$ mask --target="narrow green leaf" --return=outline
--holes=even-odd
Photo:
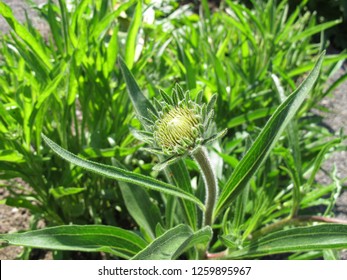
[[[30,51],[27,45],[17,36],[12,36],[12,39],[14,43],[13,45],[17,50],[20,54],[20,55],[24,60],[28,68],[29,67],[34,71],[38,78],[44,81],[49,78],[48,74],[49,70],[45,65],[40,57],[34,52]]]
[[[316,175],[319,170],[320,169],[325,156],[331,148],[336,146],[341,143],[341,139],[339,138],[335,139],[333,139],[330,141],[326,143],[317,156],[315,160],[313,165],[313,169],[306,183],[309,188],[311,188],[313,184],[316,177]]]
[[[140,227],[144,229],[149,236],[153,239],[155,238],[155,230],[157,225],[162,223],[159,209],[157,205],[153,202],[151,200],[146,190],[137,187],[126,183],[120,182],[119,184],[120,188],[123,198],[125,204],[128,211],[132,217]]]
[[[128,89],[129,96],[131,100],[136,112],[140,117],[145,118],[150,120],[151,119],[151,115],[149,114],[148,109],[152,111],[156,116],[157,114],[155,109],[153,106],[143,94],[140,89],[136,81],[121,56],[118,56],[118,62],[120,67]],[[146,122],[142,121],[144,120],[140,118],[139,119],[144,127],[148,127],[147,126]]]
[[[146,242],[139,236],[133,232],[115,227],[100,225],[90,225],[82,226],[73,225],[69,226],[61,226],[48,228],[21,233],[7,234],[0,235],[0,240],[7,242],[7,245],[12,245],[54,250],[65,250],[91,252],[104,252],[113,254],[123,258],[128,259],[132,257],[146,246]]]
[[[70,16],[67,10],[67,6],[64,0],[58,0],[59,5],[60,9],[60,17],[62,29],[62,33],[64,38],[63,42],[65,46],[65,51],[66,53],[70,53],[70,41],[67,39],[70,37],[69,34],[69,16]]]
[[[258,136],[253,144],[244,157],[239,163],[225,185],[218,200],[215,211],[215,217],[219,215],[223,209],[229,206],[232,201],[233,201],[255,173],[271,151],[274,145],[286,126],[298,110],[314,84],[318,77],[325,53],[324,51],[320,56],[315,66],[312,71],[304,81],[277,109]]]
[[[5,204],[12,207],[23,208],[27,209],[29,210],[31,214],[35,214],[42,213],[42,210],[40,206],[35,205],[35,199],[31,197],[18,195],[15,197],[9,197],[4,200]]]
[[[61,63],[57,68],[59,68],[59,73],[57,70],[57,75],[51,80],[50,80],[42,91],[36,103],[35,108],[39,108],[45,100],[55,92],[58,86],[63,79],[66,78],[66,70],[68,66],[63,60]]]
[[[292,191],[293,197],[293,204],[292,209],[291,216],[296,216],[299,209],[300,202],[301,198],[300,188],[302,184],[303,175],[302,172],[302,164],[300,147],[299,142],[299,137],[297,120],[293,119],[289,123],[286,129],[287,133],[289,147],[291,152],[285,153],[285,160],[287,163],[288,169],[288,173],[292,179],[293,183],[293,187]],[[274,73],[271,76],[276,89],[278,94],[281,101],[284,102],[286,98],[284,90],[278,77]]]
[[[217,151],[215,151],[224,161],[225,162],[233,168],[237,168],[236,167],[239,162],[237,158],[233,156],[228,155]]]
[[[211,16],[210,7],[208,1],[204,0],[202,0],[201,3],[201,4],[203,8],[204,14],[203,14],[206,19],[210,20]]]
[[[119,34],[118,33],[118,26],[115,26],[112,31],[112,35],[108,45],[107,48],[106,63],[108,74],[112,72],[114,70],[119,50],[118,39]]]
[[[178,225],[163,234],[151,243],[143,250],[133,257],[133,259],[140,260],[169,260],[174,259],[178,257],[186,250],[196,245],[201,244],[207,244],[212,236],[212,231],[210,227],[206,227],[194,233],[191,228],[186,225]]]
[[[92,27],[93,29],[90,35],[91,38],[95,38],[96,39],[102,34],[108,30],[108,28],[111,24],[113,22],[119,17],[121,13],[126,11],[128,9],[134,4],[135,0],[131,0],[119,5],[115,10],[106,14],[100,21],[96,22],[95,26],[93,25]]]
[[[24,162],[23,155],[16,150],[0,150],[0,161],[15,162]]]
[[[204,245],[205,249],[207,246],[207,245],[210,241],[213,235],[213,232],[211,227],[209,226],[207,226],[195,232],[189,241],[189,242],[186,247],[187,247],[186,249],[190,248],[197,245]]]
[[[307,72],[308,71],[314,66],[314,62],[312,60],[312,62],[302,65],[288,72],[287,75],[290,78],[300,75]],[[327,55],[323,63],[323,66],[338,62],[342,60],[347,59],[347,53],[343,53],[343,52],[337,55]]]
[[[284,39],[289,37],[293,29],[294,22],[297,20],[298,16],[299,15],[302,8],[302,5],[298,5],[297,7],[296,5],[295,11],[292,11],[288,19],[287,17],[284,23],[283,21],[283,26],[281,32],[276,37],[274,41],[276,45]]]
[[[0,100],[0,114],[2,119],[0,123],[1,126],[3,121],[5,125],[3,129],[4,129],[4,132],[8,130],[9,129],[15,129],[15,125],[16,121],[13,116],[9,113],[10,111],[8,107],[10,107],[7,105],[2,103],[2,100]]]
[[[202,209],[204,209],[204,206],[202,202],[194,196],[170,184],[159,181],[148,176],[146,176],[132,172],[119,168],[112,166],[105,165],[80,158],[66,150],[62,148],[47,137],[42,134],[42,137],[48,146],[57,154],[64,159],[71,163],[81,167],[87,170],[101,175],[110,178],[125,182],[131,183],[135,185],[145,187],[157,191],[185,199],[189,200],[195,203]]]
[[[29,31],[22,25],[18,22],[14,16],[12,11],[9,6],[2,2],[0,2],[0,14],[5,18],[7,22],[18,36],[22,39],[33,52],[34,53],[40,58],[47,68],[47,69],[51,69],[51,64],[48,57],[43,50],[41,46]]]
[[[61,186],[57,188],[51,188],[49,192],[56,198],[58,199],[62,197],[76,194],[80,193],[86,190],[85,188],[76,188],[78,187],[65,188]]]
[[[347,73],[346,73],[342,75],[327,88],[324,94],[324,96],[328,96],[331,93],[342,84],[347,80]]]
[[[54,40],[54,42],[56,46],[59,51],[59,53],[63,53],[64,51],[63,46],[63,42],[60,29],[59,20],[56,11],[54,10],[54,6],[52,2],[52,0],[49,0],[47,3],[47,21],[50,27],[51,33]]]
[[[141,24],[142,18],[142,0],[138,1],[137,2],[137,3],[133,17],[129,28],[126,42],[126,46],[125,61],[129,69],[132,69],[134,63],[135,55],[137,40],[136,41]]]
[[[262,108],[254,110],[245,114],[240,115],[233,118],[228,122],[227,127],[230,128],[235,127],[242,124],[246,124],[250,122],[254,121],[258,119],[264,118],[270,115],[275,112],[275,108],[271,107],[272,108]]]
[[[169,230],[156,239],[151,243],[143,250],[138,253],[133,259],[138,260],[170,260],[178,257],[180,253],[182,253],[185,246],[188,242],[193,233],[191,229],[186,225],[179,225]]]
[[[68,84],[68,89],[67,100],[69,106],[73,105],[76,99],[76,97],[78,93],[78,82],[79,68],[76,64],[76,54],[75,52],[72,58],[68,70],[68,77],[69,75]]]
[[[181,60],[184,67],[184,70],[182,74],[182,79],[183,77],[185,78],[188,89],[192,89],[196,88],[196,71],[194,66],[196,66],[192,62],[189,56],[190,56],[189,52],[183,47],[181,42],[177,42],[177,47],[180,54],[179,56]]]
[[[341,19],[337,19],[337,20],[326,22],[321,24],[315,25],[301,32],[298,32],[297,35],[293,36],[291,39],[292,42],[298,41],[302,39],[307,38],[313,35],[332,27],[341,23],[342,21]]]
[[[335,164],[330,176],[333,179],[335,187],[333,192],[331,193],[330,198],[328,201],[328,204],[326,209],[325,210],[323,215],[326,216],[333,214],[333,210],[335,207],[337,200],[340,196],[343,187],[342,184],[343,184],[342,181],[344,180],[339,179],[338,172],[336,167]]]
[[[70,41],[73,47],[83,49],[84,47],[84,43],[80,43],[83,42],[85,38],[85,31],[82,29],[84,25],[84,15],[88,13],[87,8],[88,10],[88,5],[90,4],[90,0],[81,0],[76,6],[74,11],[71,15],[69,30]],[[79,31],[77,35],[76,33],[77,28]]]
[[[226,258],[247,258],[280,253],[303,251],[330,249],[343,249],[347,248],[347,225],[335,224],[324,224],[315,226],[303,227],[285,230],[273,233],[253,241],[243,249],[230,253]]]
[[[172,179],[175,185],[181,189],[189,193],[193,194],[193,190],[191,184],[189,173],[185,164],[184,161],[181,160],[176,163],[169,166],[168,170],[168,174]],[[197,218],[197,212],[196,205],[189,201],[185,200],[180,200],[180,206],[186,222],[193,230],[196,230],[198,225]]]

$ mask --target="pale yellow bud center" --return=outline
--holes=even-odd
[[[197,137],[197,130],[198,120],[193,111],[188,108],[174,107],[161,118],[156,124],[156,130],[154,134],[157,144],[167,151],[175,151],[179,148],[187,148],[187,146],[182,144],[183,139],[187,140],[192,143],[194,143]]]

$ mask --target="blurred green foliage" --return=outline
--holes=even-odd
[[[340,19],[341,23],[325,31],[325,35],[331,42],[334,48],[340,51],[347,48],[347,0],[304,0],[306,1],[298,0],[289,0],[288,3],[290,8],[290,12],[293,12],[296,8],[304,3],[305,9],[315,14],[318,22],[327,22],[333,20]],[[254,5],[251,3],[267,2],[262,0],[242,0],[239,2],[245,3],[248,7],[252,7]],[[316,42],[320,40],[319,37],[315,37]],[[218,2],[216,1],[210,1],[213,2]]]

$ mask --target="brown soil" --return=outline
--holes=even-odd
[[[0,233],[10,233],[28,229],[29,222],[30,216],[29,212],[25,209],[12,208],[12,207],[6,205],[0,204]],[[19,253],[21,253],[23,248],[14,246],[9,246],[0,250],[0,260],[10,259],[14,259]],[[5,188],[0,188],[0,201],[5,198],[9,194]]]

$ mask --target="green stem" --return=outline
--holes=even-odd
[[[332,223],[341,224],[347,224],[347,221],[345,220],[334,218],[318,216],[302,215],[304,216],[298,216],[291,218],[290,217],[280,220],[261,229],[257,231],[252,234],[252,239],[260,237],[270,233],[281,229],[289,225],[293,225],[308,224],[314,222]]]
[[[217,181],[205,149],[201,147],[194,152],[192,156],[198,164],[202,173],[205,185],[206,194],[205,195],[205,205],[206,209],[204,215],[203,222],[203,226],[207,226],[207,225],[211,226],[213,222],[212,220],[214,207],[216,201],[217,195]]]

